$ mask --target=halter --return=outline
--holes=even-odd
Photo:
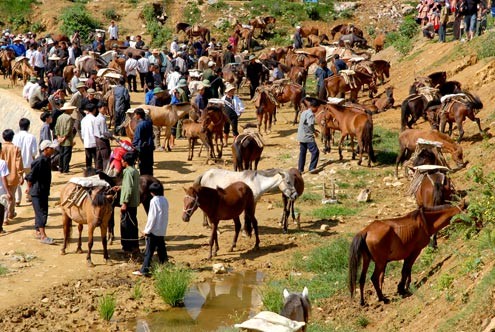
[[[194,197],[186,194],[185,197],[190,199],[193,200],[193,206],[187,209],[183,209],[183,212],[190,218],[195,209],[200,206],[199,201],[199,197],[197,196]]]

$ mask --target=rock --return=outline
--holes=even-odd
[[[208,0],[208,5],[213,5],[218,3],[218,0]]]
[[[367,188],[362,190],[361,191],[357,197],[358,198],[356,198],[358,202],[368,202],[370,199],[371,192],[370,189]]]
[[[401,9],[400,11],[403,16],[406,16],[415,12],[416,11],[415,7],[414,7],[409,4],[403,4],[401,5]]]
[[[41,302],[44,303],[48,303],[49,301],[50,300],[46,297],[42,298]]]
[[[484,332],[490,332],[494,330],[495,328],[495,318],[492,318],[492,319],[488,325],[483,331]]]
[[[349,10],[354,10],[360,5],[356,2],[353,2],[348,1],[344,2],[338,2],[334,3],[334,9],[336,13]]]
[[[326,224],[322,224],[320,227],[320,230],[325,231],[329,230],[330,226]]]
[[[397,182],[393,182],[391,185],[394,187],[398,187],[403,185],[403,183],[399,181],[395,181]]]
[[[230,23],[228,19],[224,17],[220,17],[214,24],[214,25],[217,29],[221,29],[220,28],[225,26],[226,22],[228,22],[230,26]]]
[[[273,204],[268,204],[267,209],[268,210],[272,210],[273,208]]]
[[[212,269],[214,274],[223,274],[227,272],[225,266],[224,267],[223,263],[215,263],[217,264],[213,264]]]

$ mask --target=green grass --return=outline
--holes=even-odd
[[[346,206],[342,204],[329,204],[319,208],[315,209],[311,211],[311,216],[322,219],[330,219],[335,216],[350,216],[358,214],[362,208],[360,207],[352,207]]]
[[[9,271],[8,268],[7,268],[2,265],[0,265],[0,276],[6,275]]]
[[[374,126],[373,131],[374,131],[373,146],[376,156],[377,160],[380,164],[391,165],[395,164],[396,159],[398,154],[399,147],[398,140],[399,133],[397,132],[388,130],[378,126]]]
[[[483,36],[478,37],[473,40],[474,48],[475,48],[478,59],[482,59],[495,56],[495,33],[491,31],[487,31]]]
[[[172,265],[162,265],[153,270],[153,275],[155,279],[155,286],[158,294],[163,300],[167,304],[173,307],[182,305],[185,294],[189,286],[191,279],[191,271],[188,269]]]
[[[112,317],[115,311],[116,304],[116,300],[115,299],[112,295],[108,294],[106,294],[99,299],[99,302],[98,311],[101,318],[107,321],[109,321]]]
[[[306,202],[304,203],[314,204],[320,201],[321,199],[321,195],[313,192],[305,192],[299,199],[300,202]]]
[[[131,298],[135,300],[138,300],[142,298],[143,294],[142,285],[141,286],[141,281],[138,281],[134,286],[131,291]]]

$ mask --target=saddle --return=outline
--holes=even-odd
[[[72,191],[68,196],[61,204],[63,207],[69,208],[73,206],[77,207],[81,207],[84,200],[89,194],[90,190],[94,188],[107,187],[111,186],[105,181],[99,179],[98,175],[88,177],[75,177],[70,179],[69,182],[73,183],[76,185]]]
[[[415,172],[412,179],[409,187],[407,191],[407,195],[415,195],[421,184],[424,178],[427,177],[430,181],[433,186],[435,183],[430,175],[439,173],[441,176],[441,184],[444,185],[447,178],[447,174],[446,173],[450,170],[446,167],[437,165],[422,165],[414,167]]]
[[[346,84],[350,86],[351,88],[355,88],[357,87],[354,76],[356,72],[354,70],[348,69],[346,70],[341,70],[339,73],[343,78]]]
[[[265,22],[263,18],[258,16],[257,18],[256,16],[256,21],[257,21],[259,25],[261,25],[265,24]]]
[[[422,87],[419,87],[418,90],[418,94],[422,95],[426,98],[427,102],[429,102],[437,98],[439,90],[438,89],[426,86]]]
[[[254,139],[260,149],[264,147],[264,143],[257,129],[255,128],[246,128],[243,130],[243,134],[246,134],[240,140],[239,144],[243,144],[246,139],[250,137]],[[238,141],[238,139],[235,140]]]
[[[284,79],[281,79],[273,81],[271,88],[271,92],[272,92],[274,96],[277,96],[284,92],[283,91],[284,87],[289,83],[290,83],[290,79],[286,78],[282,78]]]

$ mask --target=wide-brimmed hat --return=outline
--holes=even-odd
[[[19,41],[23,41],[22,40],[21,38],[17,36],[17,38],[16,36],[13,40],[13,42]]]
[[[73,110],[77,108],[78,107],[74,106],[69,102],[65,102],[61,108],[59,109],[63,111],[68,110]]]
[[[82,88],[86,88],[86,85],[82,82],[78,82],[76,85],[76,89]]]
[[[90,94],[94,94],[97,92],[93,89],[91,88],[87,90],[87,93]]]
[[[257,58],[256,57],[256,56],[252,54],[251,54],[248,59],[249,61]]]
[[[235,87],[235,86],[229,83],[226,83],[225,88],[225,93],[229,92],[229,91],[237,89]]]
[[[159,87],[155,87],[153,91],[153,94],[158,94],[164,92],[164,91],[163,89]]]
[[[211,87],[211,84],[209,80],[205,79],[202,81],[202,85],[205,87]]]
[[[196,88],[198,91],[203,89],[206,87],[203,85],[204,84],[200,82],[200,83],[196,85]]]
[[[40,144],[39,148],[40,148],[41,151],[43,151],[48,148],[51,148],[56,149],[59,145],[59,144],[57,140],[53,141],[47,140],[43,140]]]
[[[208,67],[212,67],[216,65],[217,64],[213,61],[210,61],[207,63]]]
[[[177,86],[175,87],[179,88],[183,87],[187,87],[187,83],[186,79],[183,78],[179,80]]]

